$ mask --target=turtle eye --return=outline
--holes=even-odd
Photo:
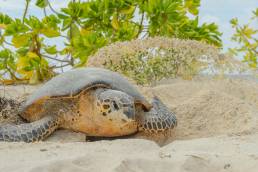
[[[103,101],[107,103],[111,101],[109,99],[105,99],[105,100]]]

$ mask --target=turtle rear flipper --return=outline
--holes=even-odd
[[[43,118],[39,120],[34,122],[17,125],[12,125],[8,124],[3,126],[0,126],[0,141],[13,142],[17,142],[21,141],[28,142],[32,142],[39,141],[44,139],[56,130],[59,126],[61,122],[60,118],[53,116],[48,115]]]

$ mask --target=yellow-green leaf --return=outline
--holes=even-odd
[[[185,8],[188,9],[189,12],[194,15],[198,15],[199,11],[198,8],[200,5],[200,0],[185,0]]]
[[[80,34],[83,36],[89,35],[92,31],[92,29],[90,28],[85,28],[87,29],[83,28],[80,30]]]
[[[28,52],[27,54],[27,58],[28,57],[31,59],[35,58],[39,58],[39,57],[36,53],[32,52]]]
[[[26,46],[27,45],[30,39],[30,36],[26,34],[22,34],[24,35],[18,35],[13,37],[12,42],[16,48],[21,48],[19,47]]]
[[[22,56],[21,58],[20,56],[16,64],[17,68],[17,72],[22,75],[23,75],[25,79],[27,79],[31,78],[32,74],[33,76],[33,71],[31,70],[25,70],[25,68],[29,66],[29,60],[26,56]]]
[[[57,52],[56,45],[52,46],[49,46],[45,48],[45,51],[49,54],[56,54]]]
[[[249,27],[245,27],[243,30],[243,33],[247,36],[245,37],[251,38],[253,34],[257,33],[255,31],[255,30]]]
[[[55,37],[61,36],[60,35],[59,31],[58,31],[54,29],[48,28],[44,28],[40,30],[41,33],[50,38]]]
[[[131,7],[130,5],[130,7],[126,9],[120,10],[120,13],[125,14],[130,14],[134,12],[135,8],[136,7],[132,5]]]
[[[119,25],[118,21],[117,14],[114,14],[111,22],[112,27],[116,30],[118,30],[119,29]]]

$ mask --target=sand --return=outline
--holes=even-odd
[[[155,95],[160,97],[169,108],[177,114],[178,124],[176,130],[165,136],[156,136],[154,138],[140,134],[124,139],[118,139],[107,141],[85,142],[86,135],[63,130],[60,130],[55,133],[44,142],[25,144],[27,143],[0,143],[0,171],[17,171],[36,172],[51,171],[55,172],[62,171],[74,171],[107,172],[111,171],[120,172],[165,172],[169,171],[182,172],[240,172],[244,171],[253,172],[258,172],[258,82],[250,80],[236,79],[215,79],[199,78],[191,81],[177,80],[167,80],[154,87],[142,87],[138,89],[149,99]],[[9,86],[4,88],[0,87],[1,96],[14,98],[21,101],[39,86]]]

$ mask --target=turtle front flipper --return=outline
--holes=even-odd
[[[37,121],[31,123],[27,123],[18,125],[12,125],[8,124],[3,126],[0,126],[0,141],[13,142],[17,142],[21,141],[26,142],[32,142],[39,141],[43,140],[52,133],[58,128],[61,122],[60,118],[59,118],[55,116],[45,116],[45,117]]]
[[[152,103],[153,107],[150,111],[146,112],[142,112],[144,113],[143,115],[139,115],[139,120],[138,118],[139,124],[139,130],[145,131],[146,132],[157,133],[162,132],[175,128],[177,125],[177,120],[175,114],[169,110],[169,108],[164,104],[162,102],[158,97],[154,97]]]

